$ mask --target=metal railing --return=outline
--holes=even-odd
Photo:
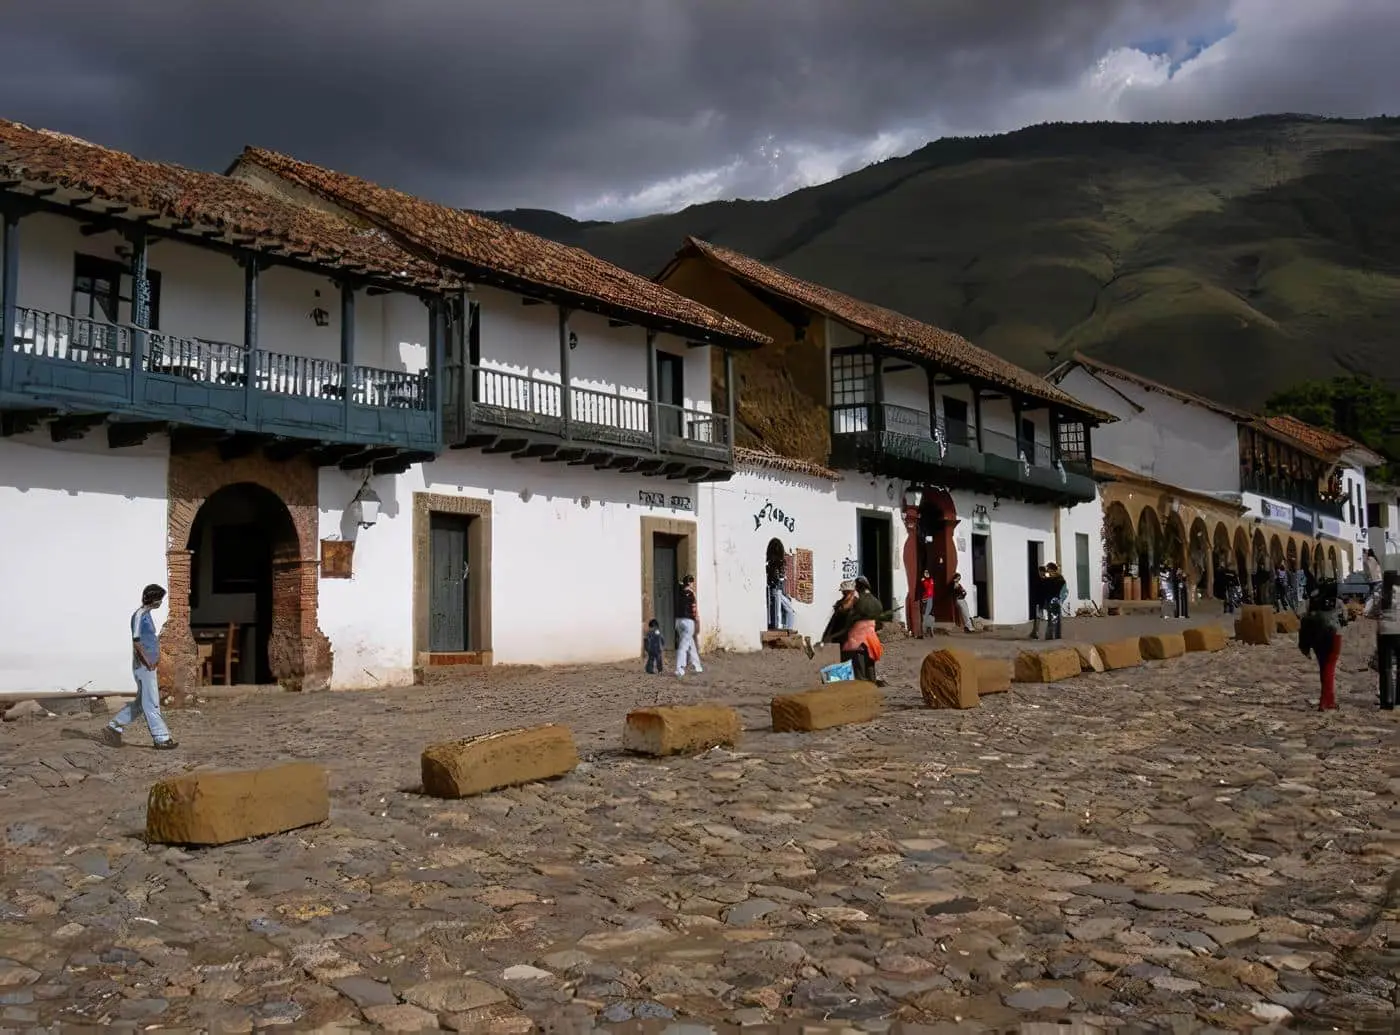
[[[683,443],[728,450],[731,441],[727,415],[650,400],[622,388],[612,391],[574,386],[569,387],[567,413],[563,405],[563,389],[559,381],[490,368],[467,366],[451,373],[449,384],[466,384],[465,400],[469,421],[517,428],[547,430],[570,439],[627,444],[664,451]]]
[[[25,308],[16,309],[14,349],[18,353],[83,365],[131,369],[134,343],[143,342],[141,370],[146,374],[169,376],[221,387],[245,387],[251,371],[256,390],[289,396],[343,400],[347,381],[344,363],[312,357],[257,350],[250,367],[248,351],[240,345],[90,320]],[[431,376],[358,365],[353,367],[351,402],[364,406],[432,410]]]
[[[976,449],[977,437],[975,426],[958,422],[951,424],[940,414],[931,418],[928,412],[909,407],[886,403],[878,409],[870,404],[854,404],[831,407],[832,433],[836,435],[864,433],[871,430],[871,416],[882,416],[882,431],[886,434]],[[1052,451],[1049,442],[1034,441],[984,428],[981,437],[982,454],[1013,460],[1023,460],[1033,467],[1053,467]]]

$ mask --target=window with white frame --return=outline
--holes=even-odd
[[[838,353],[831,356],[831,407],[833,418],[833,432],[837,434],[863,432],[869,428],[870,408],[874,394],[874,370],[873,359],[868,353]]]

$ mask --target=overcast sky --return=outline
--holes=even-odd
[[[124,0],[5,0],[0,46],[0,116],[77,135],[142,155],[221,171],[246,143],[258,144],[462,207],[547,207],[590,218],[619,218],[720,198],[774,196],[913,149],[935,136],[1003,131],[1046,120],[1209,118],[1289,111],[1344,115],[1400,114],[1400,0]]]

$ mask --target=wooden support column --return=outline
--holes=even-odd
[[[872,386],[873,404],[869,426],[871,431],[882,433],[885,427],[883,370],[884,364],[884,355],[879,349],[872,349]]]
[[[974,383],[972,387],[973,405],[973,414],[975,425],[975,439],[976,449],[979,454],[984,453],[982,407],[982,395],[980,387]]]
[[[0,275],[0,327],[0,387],[8,387],[11,376],[17,313],[18,263],[19,252],[18,213],[7,209],[0,216],[0,250],[3,254],[3,271]]]
[[[734,370],[734,356],[731,350],[725,349],[723,353],[724,361],[724,378],[726,402],[727,420],[726,446],[732,450],[735,444],[736,438],[735,430],[737,409],[736,402],[736,395],[737,383]]]
[[[131,315],[133,327],[131,350],[130,399],[134,404],[144,399],[144,385],[147,366],[148,336],[145,332],[150,323],[150,290],[148,272],[148,241],[143,229],[135,229],[128,236],[132,251],[130,266],[132,282]]]
[[[1011,401],[1013,420],[1013,437],[1016,455],[1012,458],[1019,460],[1023,445],[1021,400],[1017,397],[1013,397]],[[1027,460],[1033,461],[1028,455]]]
[[[351,405],[354,393],[355,335],[355,306],[354,287],[348,283],[342,283],[340,287],[341,301],[341,357],[343,385],[343,428],[348,434],[351,424]]]
[[[567,440],[571,439],[572,397],[569,338],[570,334],[569,322],[570,310],[562,306],[558,308],[559,324],[560,374],[561,389],[560,410],[563,427],[563,437]]]
[[[935,441],[937,440],[938,418],[938,400],[934,372],[925,366],[929,412],[929,427],[931,438]]]
[[[431,398],[434,414],[435,437],[440,447],[444,439],[444,425],[443,420],[445,399],[448,337],[450,332],[447,305],[443,299],[435,299],[429,303],[430,321],[430,343],[429,366]],[[458,319],[455,323],[459,334],[462,320]],[[464,295],[459,312],[466,308]]]
[[[653,452],[660,453],[661,433],[657,386],[657,366],[656,331],[648,329],[646,336],[647,389],[650,428]]]
[[[1052,464],[1058,464],[1061,459],[1060,423],[1060,412],[1052,406],[1049,411],[1050,442],[1051,460]]]
[[[242,262],[244,270],[245,297],[243,333],[245,352],[244,386],[245,392],[245,415],[248,420],[255,422],[257,418],[255,392],[258,368],[257,358],[258,340],[258,287],[259,259],[250,254],[243,257]]]

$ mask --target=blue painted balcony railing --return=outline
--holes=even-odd
[[[984,429],[979,452],[975,426],[949,425],[941,415],[931,420],[927,412],[896,405],[851,404],[831,407],[832,461],[836,467],[850,467],[904,478],[1041,502],[1069,503],[1094,500],[1097,490],[1087,463],[1070,460],[1055,464],[1050,445]]]
[[[250,353],[242,346],[18,307],[12,353],[5,358],[4,404],[79,413],[107,413],[129,419],[159,421],[337,443],[362,444],[436,453],[442,447],[430,376],[357,365],[350,368],[340,362],[260,350]],[[137,343],[143,362],[132,367]]]
[[[643,394],[625,394],[627,390],[607,391],[573,386],[569,390],[569,413],[562,407],[563,389],[559,382],[500,370],[467,366],[462,372],[467,381],[460,395],[465,406],[461,428],[448,428],[448,438],[460,440],[479,428],[496,428],[531,432],[563,442],[623,448],[632,453],[683,456],[724,463],[733,461],[727,415],[650,400]],[[448,398],[458,397],[450,378]]]

